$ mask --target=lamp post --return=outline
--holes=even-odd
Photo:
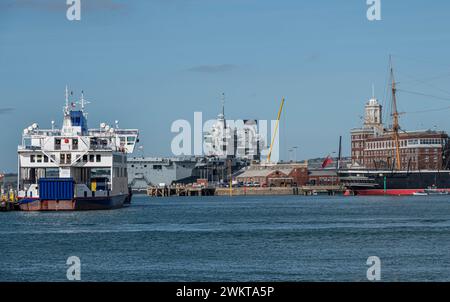
[[[294,149],[294,162],[297,162],[297,152],[298,146],[295,146],[291,148]]]

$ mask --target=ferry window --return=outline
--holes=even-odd
[[[38,163],[42,163],[42,155],[38,154],[40,155],[37,155],[37,161]]]
[[[55,150],[60,150],[61,148],[61,139],[57,138],[56,137],[54,142],[55,144],[54,148],[55,146]]]
[[[60,154],[60,162],[63,163],[65,162],[65,154]]]
[[[89,156],[89,162],[94,162],[94,155],[92,154],[90,155]]]
[[[162,170],[162,166],[160,165],[153,165],[153,169],[158,170]]]
[[[87,162],[87,158],[88,160],[87,156],[88,155],[83,155],[83,162]]]
[[[66,163],[69,164],[71,163],[71,154],[67,154],[66,157]]]
[[[44,155],[44,161],[45,163],[49,162],[49,160],[48,156]]]
[[[134,136],[131,136],[127,137],[127,145],[131,145],[134,144],[135,140],[135,137]]]
[[[102,155],[98,154],[96,156],[96,162],[101,162],[101,156]]]
[[[77,150],[78,148],[78,139],[73,139],[72,142],[72,149]]]
[[[34,163],[35,161],[35,155],[30,155],[30,162]]]

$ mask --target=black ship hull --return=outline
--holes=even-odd
[[[450,170],[432,171],[380,171],[354,170],[352,171],[340,171],[339,176],[342,184],[355,195],[413,195],[416,193],[421,193],[431,187],[435,188],[443,192],[450,192]]]

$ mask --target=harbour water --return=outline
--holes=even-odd
[[[66,281],[67,257],[76,256],[81,259],[81,280],[86,281],[366,281],[367,261],[368,256],[378,256],[381,261],[381,277],[383,281],[450,281],[450,196],[422,197],[345,197],[306,196],[248,197],[184,197],[154,198],[135,196],[130,207],[118,210],[75,212],[16,212],[0,213],[0,281]]]

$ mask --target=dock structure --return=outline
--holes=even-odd
[[[150,186],[147,190],[147,195],[153,197],[187,196],[248,196],[291,195],[302,195],[306,196],[313,195],[328,195],[330,196],[343,194],[345,191],[345,187],[336,185],[332,186],[312,186],[290,187],[242,187],[226,188],[204,187],[180,186],[172,186],[164,187]]]
[[[202,187],[180,186],[169,186],[165,187],[151,186],[147,190],[147,195],[153,197],[159,197],[182,196],[211,196],[215,195],[215,187]]]
[[[9,201],[1,201],[0,204],[0,211],[13,211],[18,209],[18,205],[17,202]]]
[[[16,192],[13,190],[8,191],[10,192],[5,192],[3,189],[0,195],[0,211],[11,211],[19,209],[18,205]]]
[[[216,196],[227,196],[232,195],[241,196],[252,195],[256,196],[283,195],[302,195],[306,196],[313,195],[328,195],[330,196],[343,194],[345,192],[345,188],[341,186],[333,185],[335,186],[318,186],[282,187],[239,187],[233,188],[230,195],[230,188],[220,188],[216,189]]]

